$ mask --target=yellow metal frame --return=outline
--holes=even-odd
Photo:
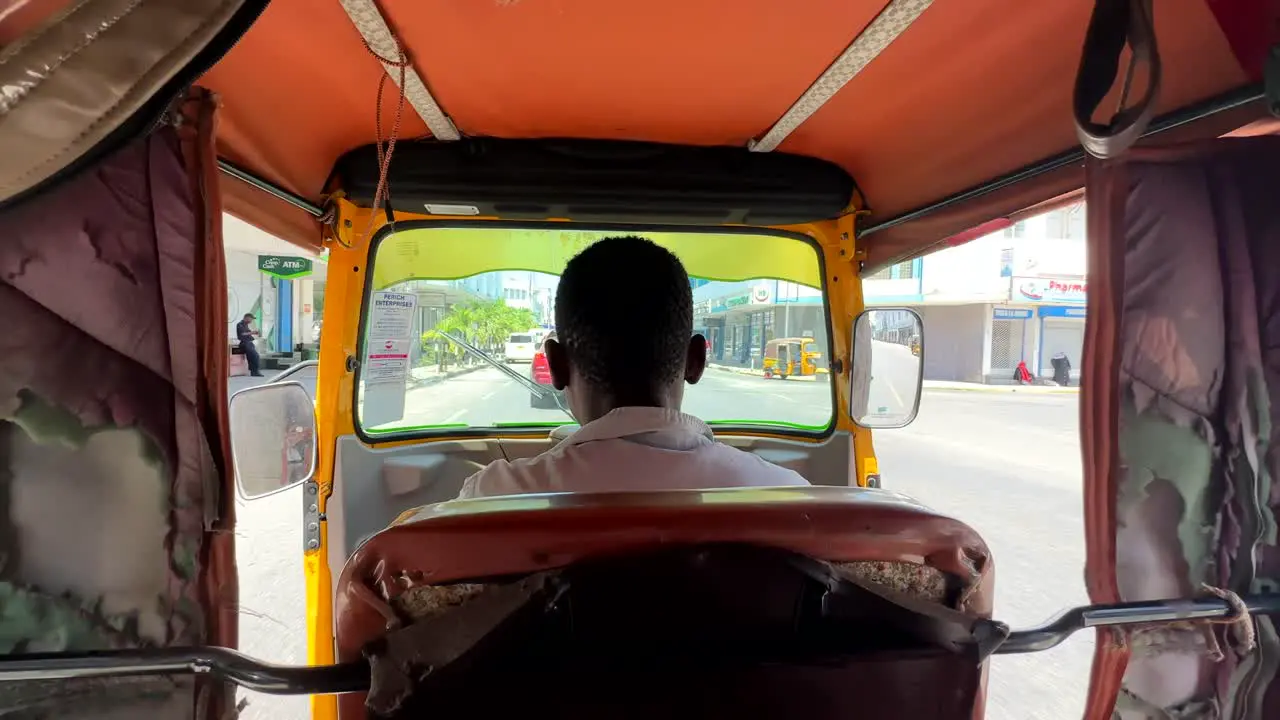
[[[357,339],[365,280],[369,265],[369,240],[385,222],[385,213],[374,214],[343,199],[337,199],[336,229],[325,241],[329,256],[316,400],[319,461],[316,476],[319,486],[319,510],[323,514],[332,493],[337,437],[353,434],[353,374],[347,371],[347,357],[357,357]],[[832,371],[837,388],[836,428],[852,435],[854,465],[849,474],[858,486],[866,486],[868,476],[879,474],[870,432],[848,420],[848,374],[853,320],[864,306],[854,232],[855,209],[836,220],[774,228],[810,236],[821,248],[826,274],[823,282],[831,311]],[[327,523],[321,523],[319,548],[305,552],[306,614],[309,664],[329,664],[335,661],[332,595],[333,577],[327,562],[328,550]],[[337,720],[337,705],[335,696],[312,696],[312,716],[317,720]],[[453,218],[396,212],[396,220],[480,220],[497,218]],[[455,439],[443,434],[429,439],[401,440],[376,444],[379,448]],[[734,434],[797,439],[762,430]],[[519,433],[495,432],[493,438],[521,437]]]

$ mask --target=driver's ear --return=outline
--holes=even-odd
[[[557,390],[563,390],[569,385],[570,377],[570,366],[565,348],[556,339],[546,339],[543,350],[547,360],[552,380],[553,387]]]
[[[701,378],[705,370],[707,361],[707,342],[704,336],[700,334],[694,334],[690,341],[687,352],[685,371],[685,381],[690,384],[696,384]]]

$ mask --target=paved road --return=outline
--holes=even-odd
[[[830,421],[832,404],[830,385],[826,375],[786,379],[767,379],[710,368],[698,385],[686,387],[684,407],[688,412],[708,420],[749,420],[772,419],[807,425],[825,425]],[[403,420],[383,426],[387,428],[455,423],[482,426],[505,422],[572,422],[562,410],[530,407],[530,391],[495,368],[485,367],[437,384],[410,390],[406,399],[406,413]],[[517,364],[510,367],[523,374],[527,372],[527,366]]]
[[[997,615],[1017,627],[1037,623],[1065,606],[1084,603],[1080,474],[1075,396],[938,391],[926,391],[918,420],[906,429],[877,432],[877,449],[886,486],[917,496],[937,509],[966,519],[987,538],[997,561]],[[240,523],[237,533],[242,595],[241,634],[244,651],[267,660],[286,663],[305,662],[300,547],[301,498],[297,490],[239,505]],[[1052,652],[994,660],[987,717],[991,720],[1058,720],[1081,717],[1092,638],[1080,636]],[[787,408],[798,416],[826,395],[826,383],[770,380],[709,370],[706,383],[690,390],[686,408],[695,413],[729,417],[729,409],[745,418],[775,415]],[[541,412],[556,420],[560,411],[530,410],[525,389],[503,387],[507,379],[485,382],[487,369],[461,378],[416,393],[434,398],[433,408],[414,411],[435,423],[466,409],[451,422],[480,422],[510,416],[517,405],[522,419]],[[305,699],[250,695],[244,718],[291,720],[309,717]]]
[[[902,424],[909,416],[916,399],[916,386],[920,371],[920,358],[912,354],[908,347],[893,343],[872,340],[871,377],[867,395],[868,401],[866,409],[868,415],[866,425],[873,427],[890,427]]]
[[[1084,559],[1080,456],[1078,442],[1078,396],[926,390],[917,420],[907,428],[876,432],[876,448],[885,485],[916,497],[938,510],[965,520],[983,535],[995,556],[997,585],[996,616],[1016,627],[1038,624],[1065,607],[1087,603],[1083,579]],[[1033,655],[995,658],[991,675],[987,719],[992,720],[1067,720],[1082,716],[1092,649],[1092,635],[1079,634],[1057,649]]]

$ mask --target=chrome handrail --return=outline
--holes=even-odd
[[[370,666],[364,661],[322,666],[284,666],[261,662],[236,651],[218,647],[200,647],[0,656],[0,682],[158,675],[185,675],[208,674],[251,690],[269,694],[336,694],[367,691],[370,685]],[[1216,597],[1207,597],[1075,607],[1037,627],[1011,632],[994,654],[1017,654],[1038,652],[1054,648],[1078,630],[1095,627],[1231,618],[1235,611],[1229,603]],[[1280,593],[1240,596],[1251,615],[1280,615]]]
[[[325,666],[283,666],[262,662],[234,650],[211,646],[207,647],[99,651],[83,653],[54,653],[11,656],[0,660],[0,682],[23,682],[57,679],[92,679],[139,676],[211,675],[252,691],[281,695],[316,694],[337,694],[369,690],[370,668],[365,661]]]
[[[282,371],[265,382],[265,384],[270,384],[280,382],[284,380],[288,377],[304,369],[314,367],[318,367],[319,363],[315,359],[301,362]]]

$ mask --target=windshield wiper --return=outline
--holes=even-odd
[[[559,408],[573,419],[572,415],[564,406],[560,398],[552,389],[539,384],[510,368],[504,363],[493,358],[487,353],[463,339],[445,331],[437,330],[435,332],[442,337],[456,344],[485,362],[501,371],[528,389],[542,399],[551,397]]]

